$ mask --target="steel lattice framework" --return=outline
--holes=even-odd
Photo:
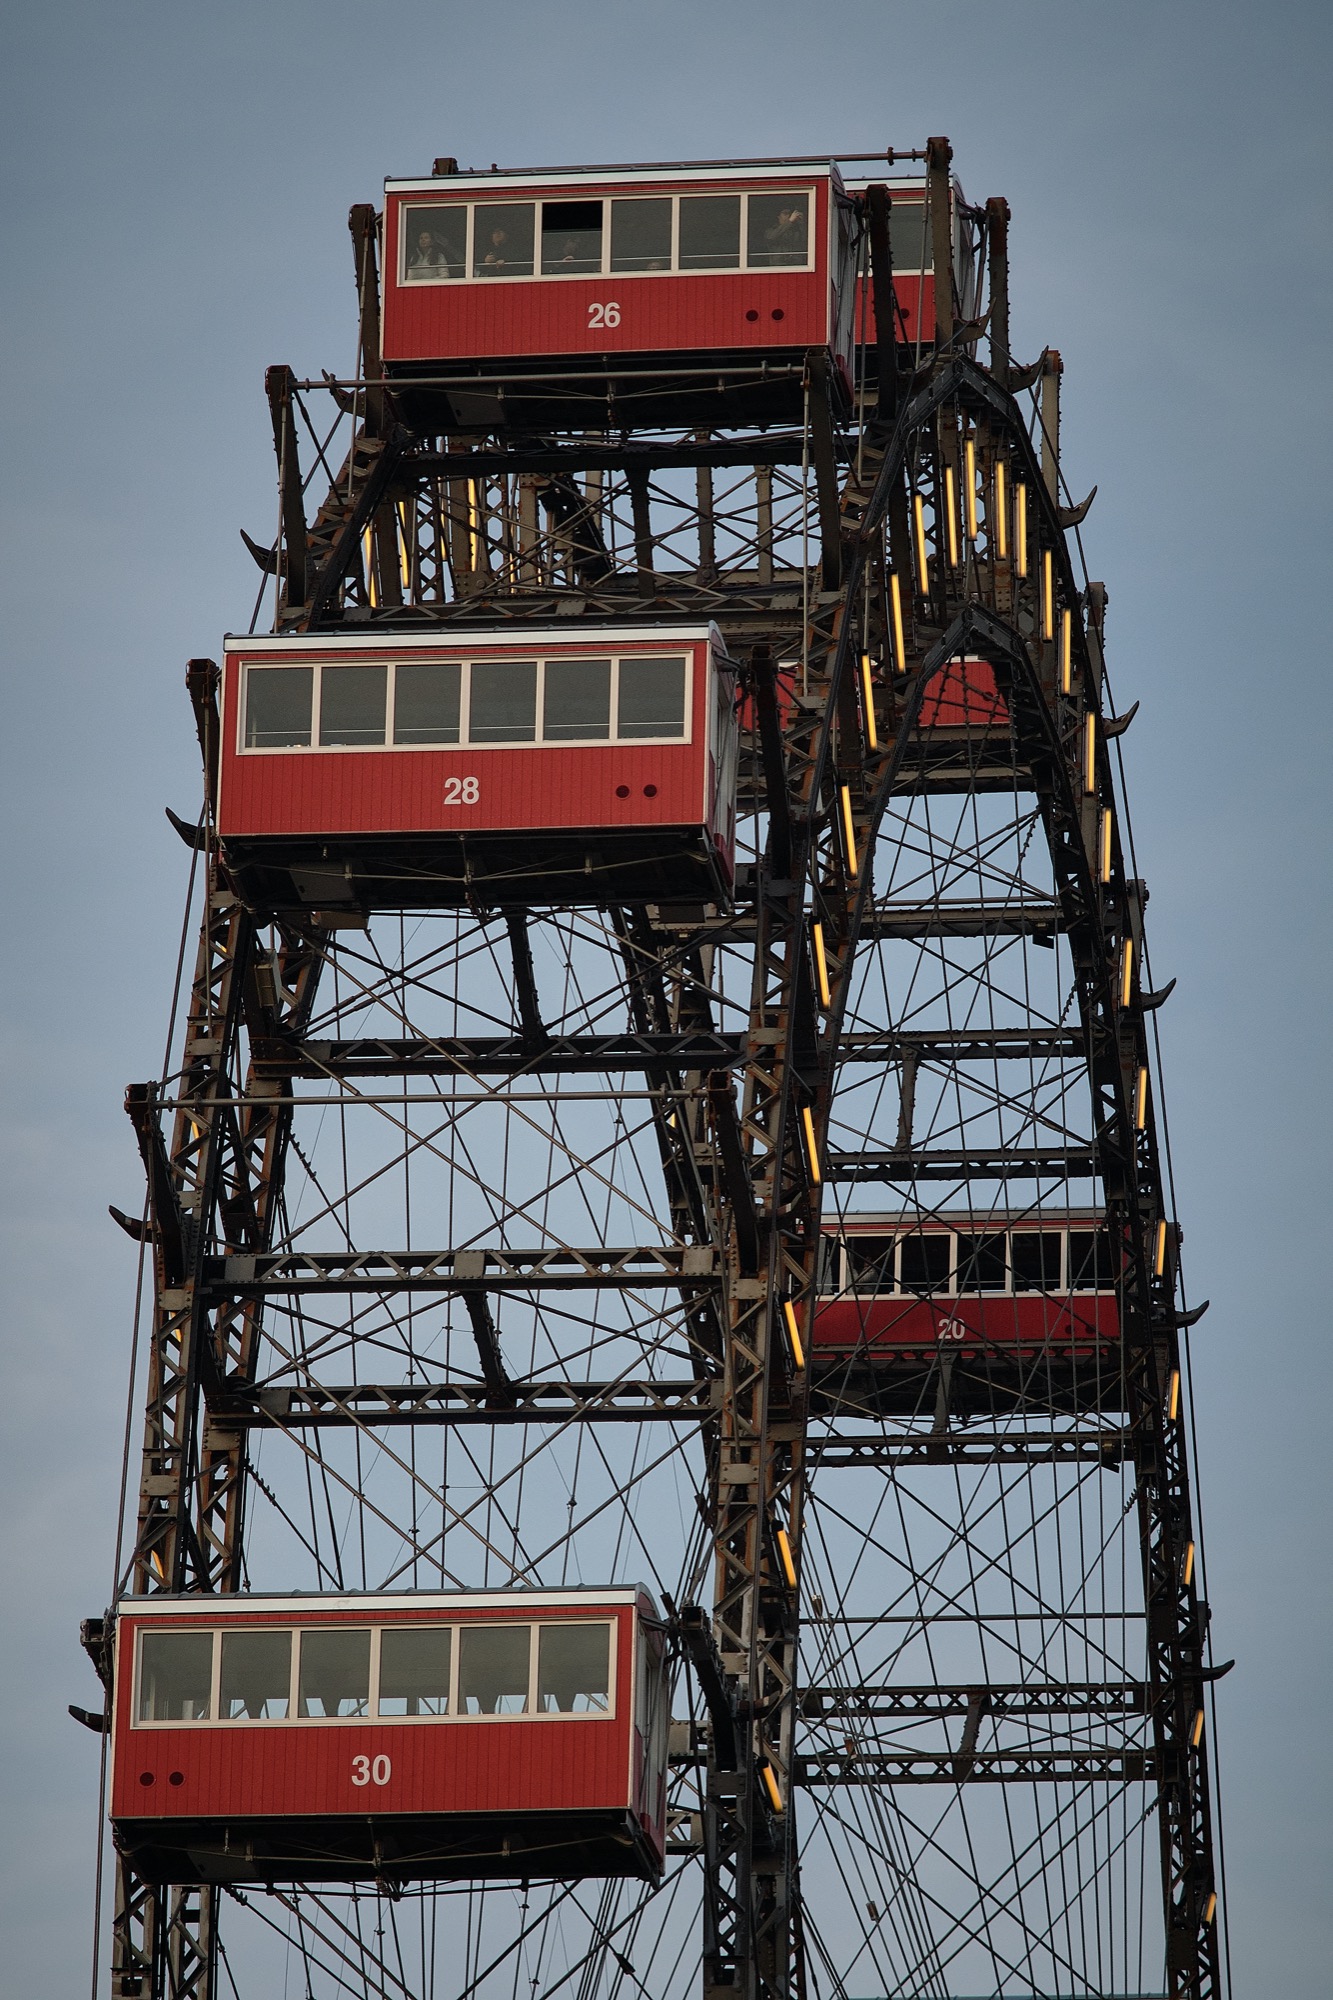
[[[257,556],[281,631],[460,628],[638,617],[715,619],[746,674],[741,889],[733,908],[513,906],[483,882],[465,908],[277,923],[245,908],[216,843],[217,669],[189,664],[206,784],[198,832],[200,938],[180,1048],[169,1074],[126,1099],[146,1169],[154,1296],[132,1591],[589,1581],[644,1574],[671,1610],[677,1663],[667,1881],[347,1891],[169,1889],[120,1873],[111,1992],[182,2000],[274,1989],[266,1939],[319,1995],[679,1994],[759,2000],[855,1995],[1221,1993],[1205,1713],[1208,1615],[1197,1588],[1181,1376],[1177,1233],[1162,1176],[1140,883],[1127,861],[1102,651],[1105,591],[1082,576],[1059,474],[1059,357],[1020,368],[1009,356],[1005,204],[966,216],[990,272],[986,320],[962,320],[951,262],[948,145],[926,151],[935,334],[914,356],[882,338],[851,415],[834,405],[822,356],[809,357],[800,426],[638,431],[628,397],[541,438],[424,436],[403,426],[379,364],[376,216],[353,209],[362,370],[347,382],[269,371],[281,531]],[[1127,1256],[1116,1363],[873,1366],[868,1351],[822,1364],[807,1339],[821,1285],[821,1226],[872,1209],[1041,1219],[1078,1199],[1102,1210]],[[989,662],[1006,716],[926,726],[942,675],[963,658]],[[890,201],[874,186],[862,201],[862,282],[891,328]],[[84,1643],[106,1671],[108,1627],[92,1620]]]

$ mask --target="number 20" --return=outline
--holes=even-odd
[[[588,325],[590,329],[599,328],[616,328],[620,325],[621,313],[618,302],[613,301],[602,304],[590,304],[588,310]]]
[[[381,1754],[372,1759],[365,1754],[354,1756],[352,1762],[352,1783],[360,1788],[372,1782],[377,1786],[387,1785],[392,1775],[391,1761],[388,1756]]]
[[[453,776],[445,780],[444,803],[448,806],[462,803],[471,804],[477,803],[479,799],[479,780],[474,776],[463,777]]]

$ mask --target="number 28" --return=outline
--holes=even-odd
[[[360,1788],[373,1782],[377,1786],[387,1785],[392,1775],[391,1761],[388,1756],[382,1754],[375,1756],[373,1760],[366,1754],[354,1756],[352,1763],[352,1783]]]
[[[479,799],[479,779],[474,776],[461,777],[451,776],[445,780],[444,803],[448,805],[465,804],[476,804]]]
[[[618,302],[590,303],[588,310],[588,329],[603,328],[615,328],[619,326],[621,318],[621,310]]]

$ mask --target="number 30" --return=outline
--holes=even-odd
[[[590,303],[588,323],[590,329],[603,327],[614,328],[620,326],[621,312],[618,302],[612,301],[604,304]]]
[[[392,1774],[391,1760],[385,1754],[378,1755],[372,1760],[365,1754],[354,1756],[352,1766],[352,1783],[360,1788],[372,1782],[378,1786],[388,1785]]]

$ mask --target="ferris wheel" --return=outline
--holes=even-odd
[[[82,1635],[103,1680],[116,1883],[109,1991],[159,2000],[258,1994],[589,2000],[851,2000],[864,1995],[1219,1995],[1225,1990],[1210,1802],[1212,1666],[1190,1501],[1178,1235],[1165,1167],[1143,884],[1133,863],[1104,654],[1106,590],[1087,576],[1059,457],[1060,357],[1009,354],[1006,204],[967,205],[943,139],[911,154],[465,174],[452,159],[351,214],[361,340],[355,378],[268,373],[280,506],[251,628],[187,670],[205,777],[192,851],[180,1014],[167,1073],[126,1096],[148,1181],[140,1239],[153,1300],[137,1508],[116,1603]]]

